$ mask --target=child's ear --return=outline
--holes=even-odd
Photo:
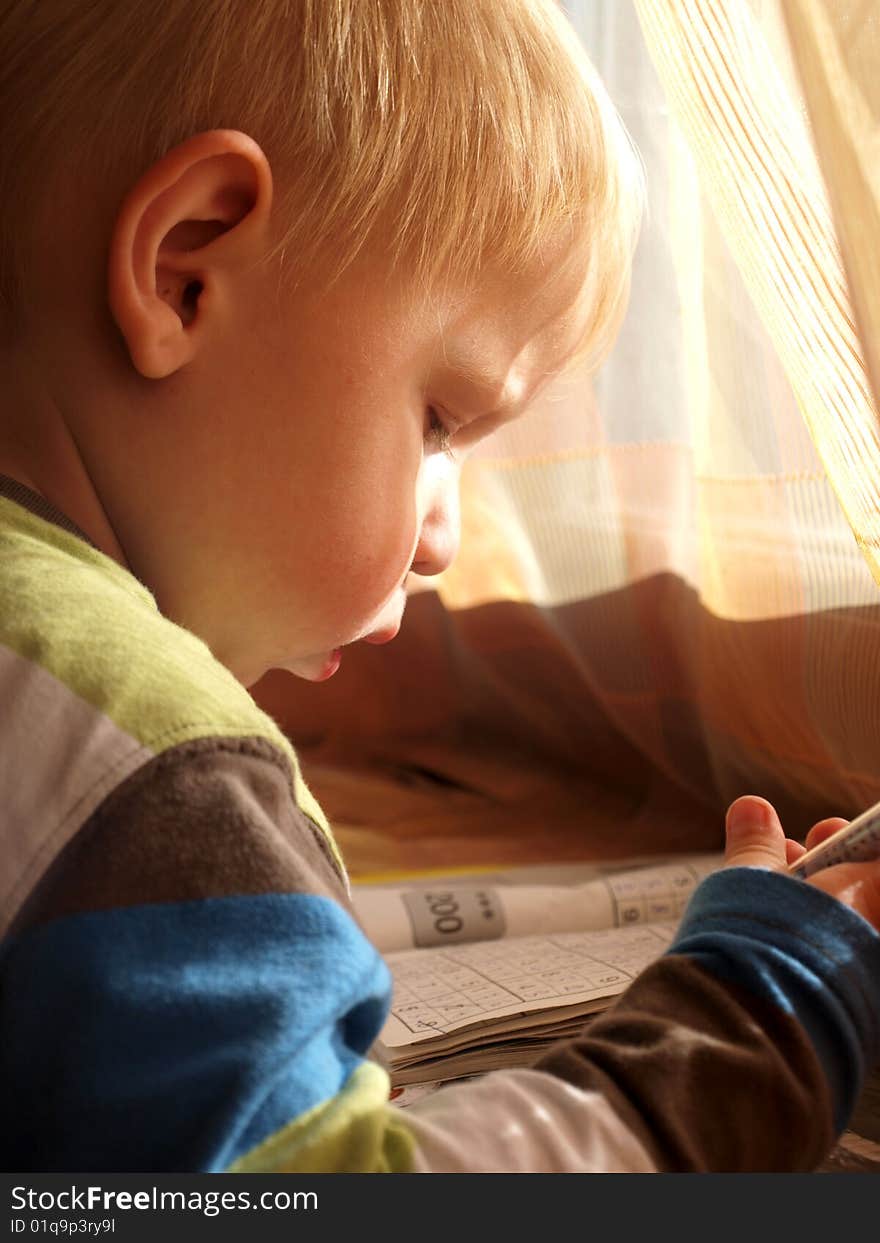
[[[108,261],[108,291],[111,310],[137,370],[147,378],[164,378],[190,361],[233,293],[235,274],[258,261],[266,249],[272,194],[271,170],[261,149],[252,139],[235,131],[210,131],[193,137],[172,150],[145,173],[127,195],[117,215]]]

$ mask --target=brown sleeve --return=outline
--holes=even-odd
[[[828,1086],[811,1044],[799,1023],[776,1007],[712,978],[686,956],[668,955],[647,969],[613,1007],[591,1022],[581,1037],[552,1048],[535,1066],[581,1087],[601,1093],[654,1157],[660,1170],[670,1172],[810,1171],[824,1158],[835,1138]]]
[[[271,893],[310,893],[332,898],[352,913],[347,893],[323,833],[296,804],[286,759],[263,739],[215,738],[180,744],[154,758],[117,787],[92,814],[45,875],[16,921],[16,931],[62,916],[139,904]]]

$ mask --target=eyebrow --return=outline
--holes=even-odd
[[[503,377],[499,377],[483,363],[464,351],[454,349],[451,358],[447,348],[447,340],[444,334],[441,338],[441,355],[444,365],[466,381],[476,387],[496,391],[503,385]]]
[[[453,345],[452,357],[448,350],[449,341],[440,321],[440,316],[438,311],[438,325],[440,329],[440,356],[445,366],[475,388],[497,392],[503,385],[503,377],[499,377],[473,356],[469,356],[467,351]]]
[[[486,414],[499,414],[502,418],[528,407],[548,379],[563,372],[568,365],[576,363],[580,341],[564,356],[559,367],[544,370],[533,376],[531,385],[523,383],[519,394],[506,401],[503,395],[506,389],[511,367],[502,372],[483,361],[478,353],[452,344],[451,354],[447,347],[449,343],[444,334],[441,339],[441,355],[444,365],[461,380],[485,396],[479,403],[483,408],[480,417]],[[511,365],[515,366],[516,358]]]
[[[506,415],[523,404],[521,398],[515,394],[509,398],[505,397],[510,383],[510,368],[503,372],[499,369],[495,369],[476,358],[463,353],[456,354],[450,358],[444,350],[444,361],[447,367],[460,379],[479,393],[480,417],[487,414],[495,414]],[[521,393],[526,394],[527,386],[523,383]]]

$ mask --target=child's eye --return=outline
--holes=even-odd
[[[447,454],[450,458],[453,457],[451,439],[454,431],[442,419],[434,407],[428,407],[427,412],[428,423],[425,440],[434,450]]]

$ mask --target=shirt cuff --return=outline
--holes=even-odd
[[[865,919],[841,902],[803,880],[757,867],[730,867],[709,875],[696,889],[667,953],[688,956],[714,976],[772,1003],[801,1022],[829,1080],[837,1131],[844,1129],[870,1069],[880,1056],[880,935]]]

